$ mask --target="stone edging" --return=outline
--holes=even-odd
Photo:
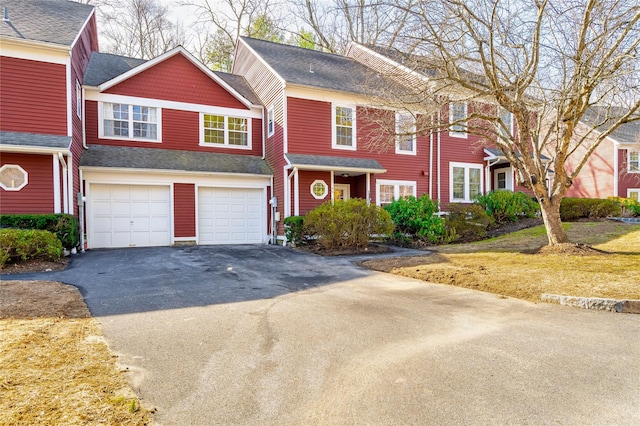
[[[552,294],[542,294],[541,299],[543,302],[556,303],[562,305],[577,307],[590,310],[603,310],[620,313],[629,313],[640,314],[640,300],[621,300],[601,298],[594,298],[558,295]]]

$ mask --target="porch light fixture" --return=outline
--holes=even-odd
[[[340,175],[344,178],[348,178],[349,176],[349,174],[347,173],[343,173]]]

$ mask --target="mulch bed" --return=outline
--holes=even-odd
[[[44,272],[65,270],[69,261],[69,258],[65,257],[56,262],[39,259],[33,259],[26,261],[22,261],[15,263],[6,264],[3,268],[0,268],[0,274],[18,274],[34,272]]]

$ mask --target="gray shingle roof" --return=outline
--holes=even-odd
[[[242,96],[253,104],[256,105],[261,105],[262,103],[251,87],[243,76],[237,75],[221,72],[215,71],[214,74],[220,78],[233,88]]]
[[[600,125],[607,116],[620,117],[629,111],[620,108],[612,107],[613,109],[605,107],[596,107],[594,106],[589,109],[583,117],[581,121],[590,126],[598,126],[597,129],[603,131],[608,127],[606,122],[604,125]],[[640,144],[640,120],[634,122],[626,123],[620,126],[611,133],[610,138],[611,138],[620,143],[627,144]]]
[[[144,148],[98,145],[90,145],[88,150],[83,153],[80,163],[81,167],[129,168],[134,169],[165,170],[238,174],[250,174],[271,176],[272,172],[266,162],[259,156],[186,151],[151,148]]]
[[[133,58],[111,54],[97,52],[93,52],[90,59],[82,84],[90,86],[97,86],[118,76],[146,62],[144,59]]]
[[[16,132],[1,131],[0,134],[0,145],[7,145],[42,148],[63,149],[69,149],[71,144],[71,137],[65,136]]]
[[[0,24],[0,36],[4,37],[54,43],[70,47],[93,10],[93,6],[65,0],[1,0],[0,7],[3,12],[7,8],[9,22],[2,20]]]
[[[348,57],[282,44],[245,37],[241,37],[243,41],[255,51],[281,77],[289,83],[325,89],[368,95],[379,95],[381,85],[389,83],[381,79],[380,75],[364,65]]]
[[[290,163],[295,166],[303,166],[324,167],[330,170],[339,170],[337,169],[353,170],[360,169],[370,171],[376,171],[381,173],[386,171],[377,160],[360,158],[339,157],[297,154],[285,154]]]

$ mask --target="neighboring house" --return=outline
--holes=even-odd
[[[622,125],[603,140],[597,149],[593,152],[580,172],[573,180],[573,184],[567,192],[566,196],[571,197],[602,198],[616,196],[640,200],[640,122],[636,121]],[[599,117],[598,108],[592,108],[584,117],[577,131],[585,133],[591,131],[598,132]],[[567,163],[568,171],[574,170],[575,165],[572,155]],[[575,153],[581,156],[588,145],[587,143]]]
[[[251,38],[241,37],[237,45],[232,73],[244,76],[261,100],[267,111],[265,123],[266,158],[274,173],[274,195],[277,199],[277,213],[281,218],[306,213],[320,204],[328,201],[358,197],[383,206],[402,196],[430,193],[430,153],[433,147],[429,136],[408,137],[398,141],[384,152],[369,147],[377,126],[367,118],[375,107],[376,84],[380,84],[379,75],[351,58]],[[380,114],[393,121],[400,122],[405,119],[394,111],[380,108]]]
[[[84,83],[86,103],[86,150],[81,159],[80,168],[86,202],[86,233],[89,247],[165,246],[177,243],[223,244],[265,243],[269,240],[268,207],[272,174],[264,159],[263,109],[256,96],[241,76],[212,72],[180,46],[154,59],[147,61],[94,52],[88,67]]]
[[[495,145],[479,136],[467,133],[464,124],[455,124],[448,129],[435,133],[430,148],[430,157],[428,162],[431,166],[429,193],[431,198],[439,200],[444,210],[450,202],[469,203],[474,197],[492,190],[510,190],[531,192],[527,189],[518,185],[516,171],[504,155]],[[424,58],[404,54],[391,50],[351,43],[347,52],[348,56],[384,75],[391,76],[405,85],[419,87],[431,84],[431,78],[435,76],[433,69],[420,66],[424,62]],[[486,105],[473,105],[463,101],[456,101],[457,93],[451,93],[451,102],[435,118],[445,129],[451,123],[459,122],[472,113],[471,108],[486,108]],[[513,136],[516,130],[512,114],[505,111],[500,117]],[[504,132],[501,128],[498,133]]]
[[[0,30],[0,213],[77,213],[76,193],[80,191],[78,167],[82,151],[83,108],[82,87],[85,72],[92,52],[98,50],[95,11],[92,6],[73,2],[57,0],[2,0],[0,7],[3,15]]]

